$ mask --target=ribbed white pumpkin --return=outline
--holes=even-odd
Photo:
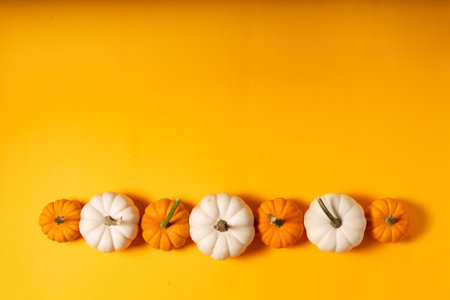
[[[90,246],[104,252],[110,252],[124,249],[129,246],[138,233],[139,211],[130,198],[124,195],[111,192],[95,195],[81,210],[81,216],[79,226],[81,234]]]
[[[254,222],[254,217],[252,211],[241,198],[224,193],[206,195],[192,211],[189,219],[190,227],[190,234],[192,239],[197,245],[200,251],[210,256],[215,259],[220,260],[240,255],[252,241],[255,235]]]
[[[366,221],[363,208],[354,200],[349,195],[330,193],[316,199],[312,202],[304,217],[304,223],[308,239],[321,250],[329,252],[345,252],[360,244],[364,236],[364,232],[366,227]]]

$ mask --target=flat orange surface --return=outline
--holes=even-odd
[[[450,240],[448,188],[450,161],[450,5],[444,1],[281,1],[123,1],[1,1],[0,6],[0,231],[0,293],[4,299],[423,299],[450,299],[448,279]],[[304,237],[294,248],[276,250],[264,246],[257,238],[241,257],[218,262],[201,253],[191,240],[181,249],[167,253],[150,248],[140,235],[127,250],[107,255],[91,248],[81,239],[60,245],[47,239],[38,226],[38,215],[48,202],[63,198],[88,202],[93,195],[107,191],[129,194],[142,212],[147,204],[165,197],[180,197],[190,210],[206,194],[224,192],[239,195],[255,209],[262,201],[280,196],[297,201],[305,212],[312,199],[329,192],[348,193],[365,207],[373,200],[388,196],[406,201],[412,221],[409,237],[397,244],[379,244],[366,235],[362,244],[346,254],[322,253]]]

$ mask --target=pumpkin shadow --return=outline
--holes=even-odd
[[[350,251],[354,252],[369,252],[377,248],[378,247],[383,245],[379,242],[371,237],[369,233],[369,229],[367,225],[366,228],[362,242],[357,246]],[[367,208],[367,207],[377,198],[366,195],[351,193],[344,193],[351,197],[362,206],[365,212]]]
[[[303,214],[303,219],[304,217],[304,215],[309,208],[309,205],[299,199],[295,198],[285,198],[288,200],[294,201],[298,206],[301,210]],[[303,233],[301,237],[297,242],[296,244],[289,248],[296,248],[305,246],[305,244],[309,241],[306,234],[306,230],[303,224]]]
[[[139,211],[139,215],[140,217],[138,227],[138,232],[136,238],[132,241],[130,245],[127,249],[133,249],[141,247],[148,245],[147,244],[143,238],[141,229],[140,224],[141,221],[146,208],[150,203],[150,202],[147,198],[132,192],[123,192],[123,194],[131,198],[138,209]]]
[[[402,198],[396,198],[401,201],[402,201],[406,204],[410,217],[410,224],[409,231],[405,238],[399,242],[411,242],[424,234],[427,230],[429,226],[429,217],[423,207],[416,203]]]
[[[84,242],[84,239],[82,235],[81,236],[81,232],[76,238],[68,242],[73,243],[78,243],[83,240]],[[75,201],[79,203],[81,206],[81,210],[86,204],[86,203],[80,200],[76,199],[70,199],[71,201]]]
[[[267,246],[263,243],[258,235],[259,234],[255,231],[255,236],[252,242],[248,245],[246,249],[240,256],[241,257],[245,257],[255,255],[268,250],[268,246]],[[261,198],[253,195],[247,194],[238,194],[237,196],[243,199],[245,203],[249,206],[252,211],[253,215],[256,216],[257,209],[264,200]],[[256,230],[256,217],[255,219],[255,228]]]

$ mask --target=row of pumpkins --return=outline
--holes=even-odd
[[[387,198],[374,201],[365,212],[361,206],[348,195],[330,193],[315,199],[304,215],[295,202],[281,198],[265,201],[258,207],[255,222],[252,210],[241,198],[224,193],[206,195],[190,214],[179,200],[162,199],[147,206],[140,224],[144,240],[152,247],[166,251],[183,246],[189,236],[197,245],[200,251],[218,260],[240,255],[252,241],[255,235],[255,228],[262,241],[270,247],[281,248],[293,246],[301,237],[305,227],[308,239],[320,249],[329,252],[346,252],[361,243],[368,222],[368,230],[375,239],[381,242],[396,242],[406,235],[409,225],[409,217],[405,204],[398,200]],[[81,234],[90,246],[104,252],[121,250],[129,246],[138,233],[139,211],[130,198],[124,195],[111,192],[95,195],[83,208],[78,201],[60,200],[50,203],[43,209],[39,221],[42,230],[50,239],[60,242],[72,241]]]

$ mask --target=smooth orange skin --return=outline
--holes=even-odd
[[[45,206],[39,218],[39,224],[43,233],[50,239],[60,243],[74,240],[80,235],[79,228],[80,215],[82,206],[78,201],[75,201],[62,199],[52,202]],[[65,219],[64,223],[58,225],[54,219],[59,216],[63,216]]]
[[[381,242],[386,243],[390,242],[394,243],[399,241],[407,235],[410,222],[410,217],[406,205],[401,201],[389,198],[382,199],[373,201],[366,210],[366,218],[368,222],[368,231],[373,238]],[[391,214],[396,220],[395,224],[391,226],[386,224],[385,219]]]
[[[295,202],[281,198],[276,198],[276,199],[264,201],[258,208],[256,218],[257,226],[257,232],[264,244],[274,248],[283,248],[292,246],[300,239],[303,234],[304,229],[303,226],[303,212],[297,205]],[[277,218],[281,218],[284,222],[282,226],[278,228],[272,224],[267,216],[269,214]]]
[[[143,237],[148,244],[154,248],[169,251],[175,248],[179,248],[183,246],[189,236],[189,212],[185,209],[183,204],[180,202],[170,221],[170,226],[166,229],[162,229],[159,224],[164,220],[173,206],[175,201],[166,198],[150,204],[146,207],[145,212],[142,218],[141,225]]]

